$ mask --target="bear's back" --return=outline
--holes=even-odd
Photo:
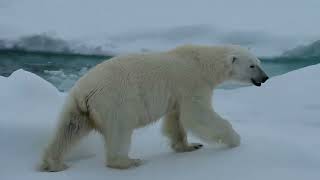
[[[152,93],[156,93],[169,94],[167,93],[181,94],[180,90],[182,91],[196,87],[200,79],[199,74],[200,74],[194,66],[183,59],[168,53],[144,53],[142,54],[135,54],[115,57],[109,60],[105,61],[93,68],[86,74],[80,78],[71,91],[75,98],[85,101],[89,98],[93,97],[98,93],[105,94],[104,97],[107,96],[115,101],[120,97],[133,96],[138,96],[141,94],[148,94],[153,97]]]

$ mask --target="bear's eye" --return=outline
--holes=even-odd
[[[254,68],[256,66],[252,65],[251,64],[250,68]]]

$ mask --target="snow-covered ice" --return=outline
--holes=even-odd
[[[320,153],[320,103],[319,99],[320,85],[319,81],[320,71],[320,65],[315,65],[272,78],[262,88],[248,87],[229,90],[217,90],[214,97],[216,110],[230,121],[242,137],[242,145],[231,150],[220,146],[208,145],[198,151],[186,153],[173,153],[170,149],[165,138],[160,133],[160,124],[137,130],[134,136],[131,156],[138,157],[145,160],[144,164],[140,167],[127,170],[117,170],[106,168],[104,164],[104,151],[102,141],[98,134],[94,133],[75,148],[66,159],[66,163],[71,167],[65,171],[56,173],[38,172],[35,169],[41,153],[54,129],[57,116],[66,94],[61,93],[52,85],[34,74],[21,70],[16,71],[8,78],[0,77],[0,145],[0,180],[27,179],[76,179],[80,180],[95,179],[154,179],[186,179],[246,180],[251,179],[267,180],[276,179],[283,180],[320,179]],[[192,141],[200,141],[192,137]]]

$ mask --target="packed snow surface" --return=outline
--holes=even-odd
[[[248,87],[229,90],[217,90],[214,95],[216,111],[229,120],[242,137],[242,145],[231,150],[219,145],[207,145],[202,149],[194,152],[184,153],[175,153],[170,150],[167,140],[160,134],[160,123],[136,131],[133,138],[131,156],[144,159],[144,164],[139,167],[127,170],[116,170],[105,167],[104,149],[101,137],[96,133],[85,139],[72,151],[66,159],[66,163],[71,167],[65,171],[55,173],[39,172],[34,169],[40,158],[40,154],[50,138],[56,124],[56,119],[66,95],[60,92],[52,85],[34,74],[21,70],[16,71],[8,78],[0,77],[0,105],[1,109],[0,124],[0,180],[27,179],[33,180],[42,179],[75,179],[79,180],[98,179],[141,179],[152,180],[178,179],[193,180],[197,179],[236,180],[267,180],[276,179],[283,180],[320,179],[320,153],[320,103],[319,99],[320,85],[319,79],[320,73],[320,65],[315,65],[279,76],[271,79],[261,87]],[[200,141],[191,136],[190,141]]]

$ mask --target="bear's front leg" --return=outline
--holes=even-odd
[[[181,104],[181,121],[183,125],[192,131],[201,138],[208,141],[212,141],[220,143],[224,143],[230,147],[235,147],[240,145],[240,137],[235,131],[230,123],[222,118],[216,113],[212,109],[210,98],[196,98],[198,99],[186,100]]]
[[[234,130],[228,120],[226,120],[221,117],[215,112],[213,110],[212,114],[213,113],[215,125],[214,131],[215,131],[213,138],[219,143],[223,143],[228,145],[230,148],[236,147],[240,145],[240,137],[238,133]]]

